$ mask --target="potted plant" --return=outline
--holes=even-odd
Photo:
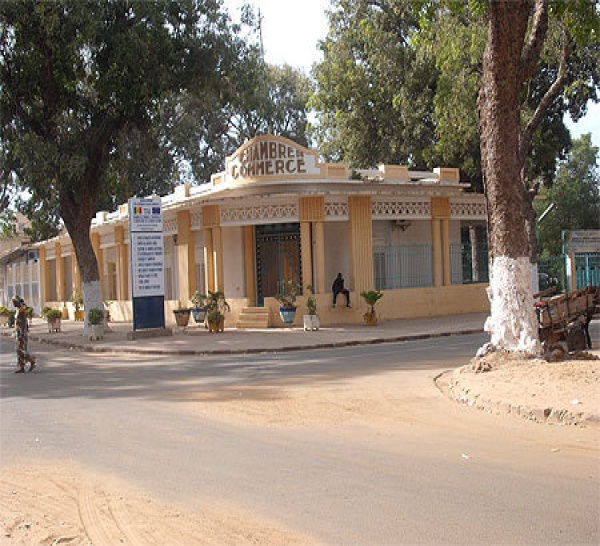
[[[364,291],[360,294],[366,302],[370,307],[363,315],[366,324],[370,326],[374,326],[377,322],[377,318],[374,306],[378,300],[382,298],[384,294],[380,291],[376,290],[371,290],[369,291]]]
[[[193,306],[191,312],[195,322],[198,324],[204,323],[206,316],[206,303],[207,295],[203,293],[198,290],[196,290],[190,299]]]
[[[104,324],[105,316],[104,309],[97,308],[93,308],[88,311],[89,336],[89,340],[95,341],[99,340],[103,338],[104,328]]]
[[[186,328],[188,324],[191,311],[191,308],[187,307],[183,307],[180,303],[178,308],[173,311],[175,318],[176,323],[178,327]]]
[[[29,306],[27,307],[26,308],[26,314],[30,325],[32,324],[33,314],[34,310],[33,307]]]
[[[60,310],[47,307],[42,308],[42,316],[47,319],[49,333],[57,332],[61,332],[61,325],[62,311]]]
[[[82,309],[84,301],[82,296],[79,291],[74,291],[72,295],[71,302],[73,305],[75,310],[74,313],[74,321],[84,321],[85,315]]]
[[[225,299],[224,291],[209,291],[207,296],[205,297],[204,304],[206,315],[206,319],[210,333],[224,332],[225,311],[230,311],[230,307],[227,301]]]
[[[306,288],[309,293],[306,303],[308,313],[307,315],[303,315],[304,331],[311,330],[318,330],[320,326],[320,321],[317,315],[317,302],[314,296],[312,285],[308,284]]]
[[[296,311],[296,307],[295,302],[300,291],[298,285],[295,280],[291,279],[283,284],[283,290],[274,297],[280,302],[280,314],[282,321],[286,324],[290,324],[294,322]]]
[[[11,314],[11,310],[5,306],[3,305],[4,306],[0,306],[0,326],[5,327],[8,325],[9,318]]]

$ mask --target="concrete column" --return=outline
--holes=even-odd
[[[223,267],[222,244],[220,224],[220,207],[217,205],[207,205],[202,207],[202,221],[205,232],[205,241],[206,253],[205,260],[207,271],[207,287],[209,291],[223,290]]]
[[[117,300],[129,300],[129,261],[126,243],[125,245],[124,231],[124,227],[118,225],[115,229],[115,241],[117,248],[116,256],[117,262]]]
[[[301,240],[302,274],[304,289],[309,284],[313,285],[313,293],[323,293],[325,285],[324,278],[325,265],[324,258],[324,237],[323,224],[325,216],[324,196],[299,197],[299,214],[301,225]],[[316,268],[316,275],[313,273]]]
[[[303,285],[303,289],[309,284],[314,286],[313,275],[312,239],[312,234],[311,223],[307,221],[300,222],[301,253],[301,264]]]
[[[73,291],[82,294],[81,283],[81,278],[76,255],[73,248],[72,259],[72,269]]]
[[[244,258],[246,295],[249,306],[256,306],[257,301],[256,286],[256,267],[254,241],[254,226],[244,226]]]
[[[222,230],[220,226],[213,227],[213,251],[215,254],[215,273],[216,279],[215,281],[217,290],[224,291],[224,278],[223,255],[222,234]]]
[[[325,277],[325,252],[324,229],[324,222],[318,221],[313,224],[313,236],[315,241],[314,254],[314,260],[316,264],[316,285],[314,293],[323,294],[327,292],[327,285]]]
[[[194,234],[191,230],[191,220],[189,210],[182,210],[177,213],[177,226],[178,224],[176,249],[178,264],[178,273],[179,299],[184,306],[188,303],[193,293],[196,289],[195,270],[195,249]]]
[[[432,218],[431,223],[432,247],[432,256],[433,278],[434,286],[438,287],[442,285],[443,274],[442,269],[441,244],[440,220],[436,218]]]
[[[61,247],[61,243],[57,241],[55,244],[55,262],[56,272],[57,294],[57,300],[64,302],[66,301],[65,297],[64,274],[64,261],[61,255],[62,250]]]
[[[216,291],[215,278],[215,266],[213,244],[213,229],[208,227],[205,231],[205,261],[206,265],[207,287],[208,291]]]
[[[441,219],[441,239],[442,253],[443,275],[443,282],[444,286],[451,286],[451,260],[450,253],[449,230],[449,223],[448,219]]]
[[[432,234],[433,262],[434,286],[451,285],[450,250],[448,224],[450,217],[450,203],[449,198],[443,197],[431,197]]]
[[[48,265],[46,252],[46,248],[42,245],[39,249],[40,278],[39,280],[40,286],[40,308],[45,306],[48,300],[49,288],[49,282]]]
[[[104,278],[104,253],[100,245],[100,237],[99,233],[93,232],[90,237],[97,262],[99,274],[99,281],[102,297],[104,299],[106,299],[106,292]]]
[[[349,196],[348,200],[349,218],[350,281],[350,290],[358,294],[363,291],[374,290],[374,282],[372,240],[372,227],[371,200],[370,196]]]

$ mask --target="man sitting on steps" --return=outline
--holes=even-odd
[[[335,307],[338,294],[342,293],[346,298],[346,307],[351,308],[350,301],[350,295],[349,290],[344,287],[344,280],[341,273],[339,272],[332,285],[333,297],[333,307]]]

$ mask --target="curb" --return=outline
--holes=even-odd
[[[581,427],[593,426],[600,427],[600,415],[583,412],[575,412],[564,409],[526,405],[504,401],[497,401],[466,390],[453,379],[453,375],[456,370],[447,370],[434,378],[434,382],[441,392],[454,402],[483,411],[497,415],[508,415],[541,424],[554,425],[573,425]]]
[[[363,345],[369,345],[410,341],[484,333],[482,328],[477,328],[448,332],[411,334],[386,338],[376,338],[361,340],[351,340],[335,342],[319,343],[312,345],[292,345],[275,348],[220,349],[210,350],[179,349],[175,350],[156,349],[140,350],[135,347],[127,348],[74,343],[67,341],[50,339],[30,334],[29,341],[56,346],[71,350],[78,350],[83,352],[98,353],[157,355],[207,356],[212,355],[252,354],[306,351],[321,349],[349,347]],[[1,337],[13,337],[4,332],[0,332]]]

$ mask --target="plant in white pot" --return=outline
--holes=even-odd
[[[318,330],[320,326],[320,322],[319,318],[317,314],[317,302],[313,292],[313,288],[310,284],[306,287],[309,294],[306,303],[308,313],[307,315],[303,315],[304,331],[313,330]]]
[[[89,328],[88,339],[91,341],[97,341],[103,339],[104,329],[104,322],[105,316],[104,309],[93,308],[88,311],[88,324]]]
[[[47,319],[49,333],[57,332],[61,332],[61,321],[63,313],[61,310],[56,309],[48,307],[42,307],[42,316]]]

